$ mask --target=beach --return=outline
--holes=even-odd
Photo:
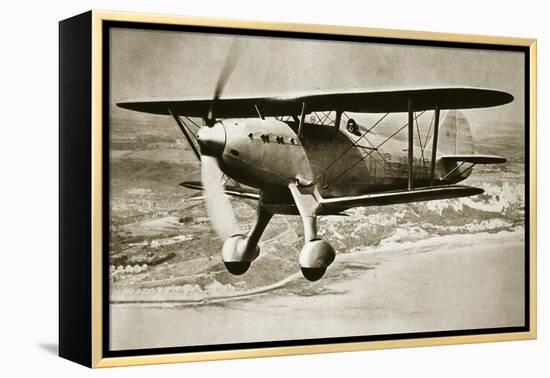
[[[178,301],[176,296],[168,296],[166,301],[149,301],[143,299],[112,304],[110,312],[110,349],[115,350],[302,339],[473,329],[520,326],[524,325],[524,232],[522,228],[514,231],[503,231],[495,233],[459,234],[435,237],[425,240],[395,245],[387,243],[367,252],[361,251],[340,254],[323,279],[315,283],[306,282],[298,273],[289,276],[281,285],[272,285],[266,289],[259,288],[249,292],[220,294],[189,301]]]

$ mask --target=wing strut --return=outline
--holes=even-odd
[[[187,130],[181,120],[177,114],[173,113],[171,109],[168,109],[168,110],[170,114],[174,119],[178,125],[180,129],[184,135],[186,139],[194,154],[199,161],[200,163],[200,154],[196,147],[193,143],[191,138]]]
[[[261,112],[257,104],[254,105],[254,106],[257,113],[259,117],[263,120],[265,120],[265,117]]]
[[[414,120],[413,103],[412,98],[409,98],[408,103],[408,190],[412,190],[414,188],[413,171],[413,144],[414,130],[413,128]]]
[[[335,130],[334,134],[335,136],[338,132],[340,126],[342,114],[343,113],[342,110],[337,109],[336,111],[336,115],[335,124],[334,123]]]
[[[437,151],[438,135],[439,122],[440,114],[440,109],[436,105],[434,116],[434,129],[433,140],[432,153],[430,165],[430,185],[433,186],[435,182],[435,167]]]
[[[301,113],[298,131],[298,137],[301,138],[302,138],[305,121],[306,111],[306,102],[303,102],[302,104]]]

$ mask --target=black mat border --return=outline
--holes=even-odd
[[[284,340],[264,342],[239,343],[125,350],[109,350],[110,331],[109,316],[109,264],[103,264],[102,271],[103,282],[102,303],[103,344],[102,351],[104,358],[183,353],[218,351],[328,344],[375,341],[415,339],[443,337],[498,334],[530,331],[530,181],[530,48],[526,46],[420,40],[399,38],[374,37],[295,32],[256,30],[206,26],[172,25],[153,23],[114,21],[102,21],[103,44],[102,49],[103,62],[102,66],[103,88],[102,98],[103,112],[102,116],[103,128],[103,152],[109,151],[109,110],[110,104],[109,81],[109,33],[111,28],[123,28],[168,31],[174,31],[286,38],[375,43],[490,50],[523,52],[525,57],[525,325],[520,327],[510,327],[393,334],[296,340]],[[103,261],[108,261],[110,210],[109,197],[109,159],[104,154],[102,163],[103,173]]]

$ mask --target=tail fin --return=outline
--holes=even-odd
[[[461,111],[453,110],[449,110],[444,117],[439,127],[438,148],[438,155],[457,155],[474,154],[474,147],[472,135],[469,123],[464,115]]]

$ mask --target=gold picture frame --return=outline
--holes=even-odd
[[[89,127],[82,127],[83,132],[79,136],[89,147],[91,165],[84,175],[90,178],[81,185],[90,185],[88,194],[71,191],[64,179],[73,172],[69,166],[62,168],[67,156],[61,151],[61,196],[67,199],[60,203],[61,212],[60,275],[60,355],[91,367],[105,367],[274,356],[426,346],[535,339],[537,334],[536,257],[536,236],[537,172],[536,168],[537,78],[537,43],[535,39],[443,33],[329,25],[302,24],[151,14],[102,11],[95,10],[60,23],[60,149],[64,149],[64,142],[70,137],[68,129],[76,121],[89,121]],[[132,23],[144,25],[180,25],[256,31],[363,37],[409,41],[423,41],[479,45],[517,46],[527,51],[529,64],[527,68],[529,140],[529,167],[527,172],[529,192],[529,234],[525,236],[528,247],[528,315],[527,329],[517,332],[506,332],[348,342],[202,351],[176,352],[120,356],[106,356],[104,352],[105,340],[105,295],[109,295],[105,283],[104,250],[105,246],[104,223],[105,197],[104,158],[108,152],[104,150],[105,99],[103,99],[105,80],[103,67],[105,63],[103,54],[105,25],[109,22]],[[70,221],[69,206],[89,194],[89,222],[79,226]],[[82,73],[67,73],[69,61],[80,63],[89,58],[89,82],[82,78]],[[63,94],[75,80],[82,84],[82,93],[90,93],[89,99],[75,94]],[[87,238],[65,242],[65,236],[71,231],[88,235]],[[67,109],[73,107],[76,100],[89,113],[69,114]],[[89,49],[88,54],[80,58],[75,58],[79,48]],[[90,43],[80,43],[74,33],[84,33],[83,40]],[[82,297],[79,309],[74,299],[78,292]],[[81,259],[68,255],[85,250]],[[79,351],[75,351],[80,340],[86,345]],[[89,280],[89,286],[80,280]],[[79,278],[74,277],[75,273],[81,274]]]

